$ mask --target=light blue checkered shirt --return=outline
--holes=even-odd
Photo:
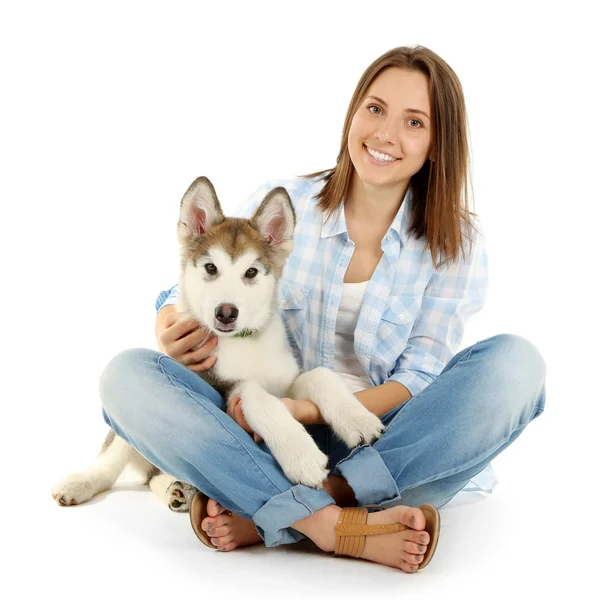
[[[409,191],[382,242],[383,255],[367,286],[354,335],[355,353],[374,386],[390,381],[400,382],[415,396],[432,382],[459,349],[467,319],[483,307],[488,284],[487,261],[483,237],[475,232],[473,248],[466,261],[461,258],[453,265],[434,268],[423,238],[418,240],[408,234],[411,199]],[[280,309],[292,348],[305,371],[321,366],[334,369],[336,320],[343,289],[343,278],[354,251],[354,244],[348,235],[343,204],[326,223],[323,214],[317,210],[315,196],[324,183],[313,179],[295,178],[269,181],[258,189],[236,212],[235,216],[249,218],[270,190],[278,186],[286,187],[294,205],[297,221],[294,237],[294,248],[287,262],[280,285]],[[491,493],[497,481],[490,465],[469,482],[463,491],[482,491]],[[160,293],[156,301],[156,311],[179,300],[179,286],[175,286]]]

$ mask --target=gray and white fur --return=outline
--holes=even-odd
[[[207,178],[201,177],[193,182],[181,200],[177,233],[180,246],[180,299],[177,310],[188,314],[219,337],[219,343],[213,352],[218,359],[212,368],[199,374],[228,400],[240,395],[243,413],[250,427],[262,437],[290,481],[321,489],[327,474],[327,456],[321,452],[302,424],[295,420],[279,398],[311,399],[335,433],[351,448],[361,443],[371,443],[380,437],[384,428],[380,420],[365,408],[348,389],[342,379],[331,370],[321,367],[308,372],[301,372],[289,346],[283,321],[278,311],[278,286],[287,259],[292,250],[295,224],[295,212],[287,191],[281,186],[270,191],[250,219],[229,218],[224,216],[213,186]],[[52,489],[52,495],[60,505],[79,504],[112,487],[126,465],[130,465],[142,474],[152,490],[174,511],[187,511],[196,490],[193,486],[157,469],[111,429],[99,453],[88,469],[59,481]]]

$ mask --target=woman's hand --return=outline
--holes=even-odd
[[[165,307],[157,318],[156,333],[159,350],[194,372],[199,373],[213,367],[217,357],[211,354],[216,348],[218,340],[216,336],[211,336],[209,331],[196,320],[185,313],[173,311],[173,307]],[[164,310],[166,317],[162,315]]]
[[[317,421],[317,418],[320,413],[317,408],[311,401],[305,400],[296,400],[289,398],[281,398],[281,401],[294,418],[294,419],[303,424],[309,424]],[[241,427],[251,435],[258,444],[264,440],[250,428],[244,416],[241,405],[241,399],[239,396],[231,399],[228,404],[227,409],[227,414]]]
[[[281,400],[292,415],[298,422],[304,425],[310,425],[319,423],[323,423],[323,421],[318,408],[312,401],[303,399],[282,398]]]
[[[243,413],[241,405],[241,397],[237,396],[230,400],[227,406],[227,414],[241,427],[252,436],[256,443],[263,441],[261,437],[252,430],[248,424]]]
[[[281,402],[285,405],[288,410],[297,421],[302,422],[300,419],[302,415],[301,404],[302,401],[296,400],[289,398],[281,398]]]

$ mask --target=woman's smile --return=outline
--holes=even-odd
[[[363,146],[365,150],[367,156],[370,162],[378,166],[385,166],[390,165],[396,162],[400,159],[384,153],[378,151],[364,144]]]

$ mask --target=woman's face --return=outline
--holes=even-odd
[[[412,176],[420,170],[429,155],[431,140],[431,107],[429,91],[429,81],[426,75],[418,71],[390,67],[377,76],[367,91],[352,120],[348,140],[349,153],[357,175],[363,184],[383,189],[405,188]]]

